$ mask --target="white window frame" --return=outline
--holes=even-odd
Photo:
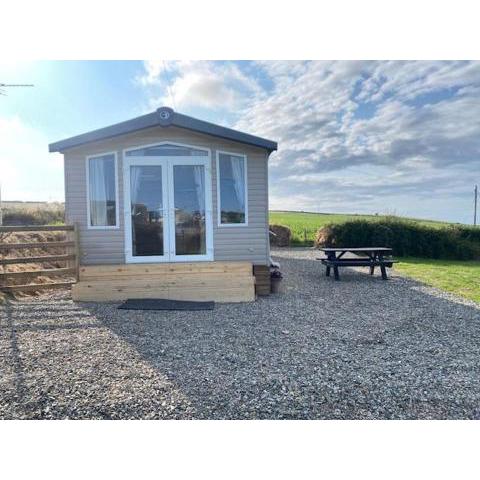
[[[173,186],[174,175],[173,171],[175,166],[192,165],[190,166],[200,165],[204,165],[205,185],[205,213],[206,235],[206,253],[202,255],[177,255],[175,252],[175,235],[174,214],[172,211],[173,223],[170,232],[170,261],[179,262],[213,261],[214,257],[213,232],[212,192],[212,183],[210,167],[211,162],[210,155],[207,157],[168,157],[172,160],[168,162],[169,173],[168,178],[173,181],[169,183],[169,192],[170,208],[173,208],[174,196],[174,184]]]
[[[164,218],[168,225],[166,230],[168,237],[168,249],[162,257],[158,256],[135,257],[131,255],[131,229],[126,227],[131,222],[127,218],[130,214],[129,174],[123,174],[125,229],[124,235],[125,241],[125,257],[126,263],[139,263],[168,262],[172,263],[214,261],[214,230],[211,169],[212,161],[212,152],[210,148],[182,143],[172,140],[164,140],[153,143],[128,147],[122,150],[124,165],[143,164],[147,161],[164,161],[166,166],[165,177],[167,183],[166,207]],[[174,254],[175,236],[174,228],[170,229],[170,201],[173,197],[172,170],[175,163],[184,165],[195,164],[203,164],[205,168],[205,180],[206,190],[205,194],[206,222],[206,243],[207,251],[205,255],[178,255]],[[192,156],[127,156],[128,151],[163,145],[173,145],[205,151],[207,155],[198,157]]]
[[[168,165],[167,156],[163,161],[156,157],[130,157],[124,156],[123,163],[123,172],[124,210],[124,220],[125,230],[124,234],[125,242],[125,255],[126,263],[157,263],[170,261],[169,242],[169,231],[170,227],[168,202],[169,204],[168,185]],[[165,192],[167,194],[162,198],[163,204],[163,255],[138,256],[134,256],[132,250],[132,231],[131,208],[130,175],[130,166],[160,166],[162,169],[162,197]]]
[[[115,230],[120,228],[120,224],[119,220],[120,216],[119,194],[118,173],[118,166],[117,151],[106,152],[98,153],[86,156],[85,162],[86,174],[86,192],[87,214],[87,229],[92,230]],[[94,226],[91,225],[90,199],[89,170],[89,159],[101,157],[108,155],[114,155],[115,189],[116,213],[115,217],[116,225]]]
[[[171,145],[188,148],[195,150],[201,150],[207,152],[207,155],[201,157],[211,159],[211,149],[206,147],[182,143],[172,140],[163,140],[156,142],[147,144],[143,144],[135,146],[130,146],[122,151],[124,159],[129,158],[173,158],[164,155],[160,156],[131,156],[127,155],[128,152],[137,150],[146,149],[150,147],[169,145]],[[188,157],[182,157],[185,158],[190,158]]]
[[[249,201],[248,182],[248,160],[246,154],[219,150],[216,150],[216,173],[217,195],[217,217],[218,227],[221,228],[244,227],[248,226],[248,205]],[[243,157],[244,162],[245,204],[245,221],[242,223],[221,223],[221,202],[220,179],[220,170],[219,166],[220,158],[219,160],[220,154],[229,155],[239,157]]]

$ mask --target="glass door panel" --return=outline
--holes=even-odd
[[[173,167],[173,194],[175,243],[175,256],[207,255],[206,211],[205,188],[205,165],[181,165],[175,164]]]
[[[132,165],[130,168],[130,189],[131,211],[132,245],[132,256],[164,256],[164,210],[162,184],[162,166],[158,165]]]
[[[169,232],[168,209],[168,178],[167,161],[158,159],[124,158],[124,191],[125,247],[126,261],[134,263],[163,262],[169,260]]]

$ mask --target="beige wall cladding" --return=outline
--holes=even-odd
[[[121,264],[125,262],[123,204],[123,149],[166,141],[203,147],[211,149],[211,176],[212,184],[214,260],[219,261],[227,260],[248,261],[257,264],[267,264],[269,256],[268,219],[268,152],[263,149],[175,127],[154,127],[132,133],[72,148],[64,152],[65,172],[65,188],[66,216],[67,222],[78,222],[80,230],[81,265],[108,264]],[[94,230],[87,228],[86,155],[117,151],[120,224],[118,229]],[[217,149],[247,155],[248,201],[248,226],[230,227],[218,227],[216,157]]]

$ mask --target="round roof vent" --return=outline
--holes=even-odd
[[[173,119],[173,113],[174,113],[173,109],[172,109],[168,107],[162,107],[157,110],[157,111],[159,119],[159,123],[162,125],[169,125],[172,123]]]

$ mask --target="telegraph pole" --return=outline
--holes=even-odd
[[[474,221],[473,223],[475,227],[477,224],[477,207],[478,189],[478,185],[475,185],[474,192]]]

